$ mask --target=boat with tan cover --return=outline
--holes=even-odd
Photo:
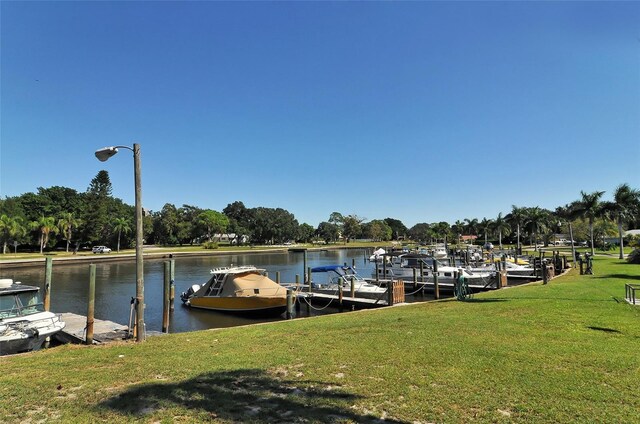
[[[266,274],[266,270],[251,266],[218,267],[210,271],[213,276],[203,285],[194,285],[181,294],[181,299],[186,306],[197,308],[251,315],[270,316],[276,316],[282,314],[286,309],[286,288],[271,280]]]

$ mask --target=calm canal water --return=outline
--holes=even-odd
[[[285,318],[256,319],[184,307],[179,298],[180,293],[187,290],[192,284],[201,284],[208,281],[210,268],[234,265],[253,265],[266,269],[273,281],[277,271],[281,276],[281,282],[295,282],[296,274],[303,275],[303,253],[285,252],[283,253],[253,254],[249,255],[236,254],[220,256],[175,258],[175,310],[170,318],[170,332],[182,332],[213,328],[229,327],[259,322],[278,321]],[[135,296],[135,261],[96,264],[95,317],[128,325],[131,309],[131,298]],[[70,312],[86,316],[87,311],[89,276],[89,264],[73,265],[57,265],[54,258],[51,295],[51,311],[56,312]],[[145,320],[147,331],[160,331],[162,324],[163,274],[164,270],[163,259],[145,260],[144,268],[145,290]],[[346,263],[351,265],[353,260],[360,275],[370,277],[376,265],[365,260],[366,250],[345,249],[343,250],[313,251],[307,252],[307,265],[311,267]],[[3,278],[12,278],[25,284],[39,286],[42,290],[44,283],[44,265],[38,267],[19,269],[7,269],[2,272]],[[298,313],[300,317],[339,312],[337,308],[330,307],[320,312],[303,306]]]

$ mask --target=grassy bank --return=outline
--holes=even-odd
[[[194,332],[151,338],[143,344],[127,343],[98,347],[66,346],[30,354],[0,358],[0,422],[128,422],[136,419],[142,422],[377,422],[382,417],[391,422],[637,422],[640,405],[640,307],[633,307],[622,300],[625,282],[640,282],[640,267],[610,258],[595,258],[595,275],[581,276],[573,272],[544,286],[539,283],[477,295],[467,303],[449,300],[239,328]]]

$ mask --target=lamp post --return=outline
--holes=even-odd
[[[144,287],[143,264],[143,223],[141,193],[141,179],[140,150],[139,144],[134,143],[133,148],[126,146],[113,146],[100,149],[95,152],[96,159],[104,162],[117,153],[119,148],[127,149],[132,151],[134,156],[134,170],[136,226],[136,296],[135,301],[137,334],[135,339],[139,342],[144,341],[145,334],[144,323]]]

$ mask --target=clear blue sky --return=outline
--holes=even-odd
[[[606,199],[621,182],[640,189],[640,3],[590,2],[240,2],[1,2],[1,100],[0,197],[37,191],[37,187],[64,186],[83,192],[101,168],[110,172],[114,195],[133,205],[133,161],[128,150],[102,164],[92,156],[95,150],[104,146],[141,143],[143,204],[155,212],[168,203],[220,210],[237,199],[249,207],[282,207],[314,227],[335,211],[371,219],[397,218],[409,226],[422,222],[488,217],[511,211],[511,205],[553,208],[579,198],[580,191],[607,190]]]

